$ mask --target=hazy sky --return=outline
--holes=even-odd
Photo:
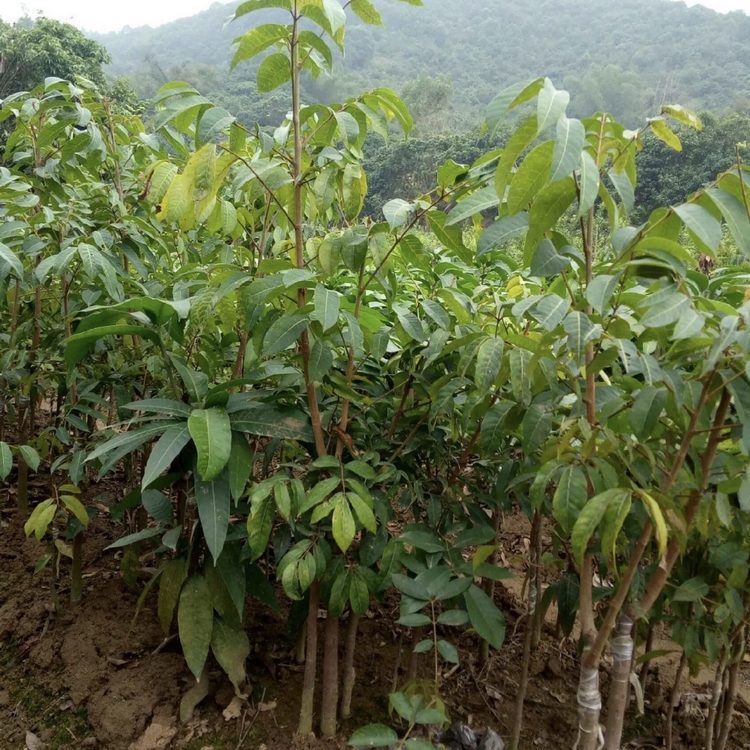
[[[192,15],[209,7],[214,0],[116,0],[108,2],[104,0],[1,0],[0,5],[0,18],[6,21],[13,21],[25,14],[35,16],[41,13],[46,16],[70,22],[87,30],[102,32],[118,30],[127,25],[132,26],[148,25],[155,26],[177,18]],[[687,0],[688,5],[701,4],[720,11],[743,10],[750,15],[750,0]]]

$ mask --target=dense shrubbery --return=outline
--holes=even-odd
[[[388,89],[375,89],[338,104],[302,106],[300,76],[327,71],[343,42],[344,12],[335,0],[248,0],[236,17],[270,6],[285,12],[286,24],[262,24],[241,37],[236,62],[270,49],[256,73],[261,92],[291,83],[292,113],[272,132],[246,127],[184,82],[161,87],[150,129],[134,114],[117,114],[109,100],[58,79],[4,100],[0,116],[11,128],[0,172],[0,276],[2,287],[0,354],[6,396],[0,422],[3,440],[13,419],[16,443],[0,442],[0,476],[7,478],[16,463],[20,521],[47,546],[52,571],[62,535],[71,543],[74,600],[80,597],[81,550],[92,509],[81,501],[86,486],[122,465],[128,487],[117,510],[141,506],[148,514],[115,545],[156,544],[159,619],[168,634],[175,618],[185,658],[198,683],[182,700],[184,717],[205,694],[210,651],[243,696],[249,640],[243,621],[247,594],[274,607],[280,590],[296,604],[300,652],[307,653],[299,732],[312,731],[319,607],[326,609],[320,730],[330,736],[350,710],[358,620],[392,588],[401,592],[401,624],[414,629],[414,649],[435,661],[434,685],[410,684],[390,700],[407,725],[443,723],[439,662],[459,660],[455,645],[436,625],[472,630],[481,656],[504,643],[504,618],[493,597],[494,583],[509,574],[495,562],[501,512],[516,505],[533,527],[524,674],[544,609],[554,600],[567,633],[577,613],[582,633],[579,746],[589,750],[600,745],[600,660],[611,641],[614,664],[606,715],[605,748],[619,748],[632,662],[632,621],[669,621],[687,664],[715,663],[718,677],[705,744],[724,750],[731,723],[738,665],[743,661],[747,602],[750,422],[748,274],[725,266],[709,278],[698,270],[698,254],[715,255],[727,231],[743,255],[750,255],[749,171],[741,161],[671,208],[657,208],[632,227],[638,153],[652,139],[679,149],[672,123],[700,130],[700,119],[680,106],[667,106],[639,131],[628,131],[610,115],[568,118],[568,95],[545,78],[506,89],[488,107],[483,152],[451,139],[434,184],[418,184],[418,195],[390,199],[367,221],[360,220],[371,183],[362,165],[368,133],[387,140],[395,128],[409,132],[414,122],[402,101]],[[553,526],[559,581],[541,591],[542,521]],[[28,511],[27,471],[43,469],[51,473],[51,498]],[[396,742],[394,731],[376,725],[359,731],[352,742],[367,746]],[[521,113],[500,150],[491,145],[507,112]],[[368,24],[381,21],[369,0],[353,0],[352,9]],[[34,414],[41,402],[54,404],[47,427],[38,433]],[[511,745],[518,743],[527,677],[523,678]],[[346,614],[345,665],[338,665],[339,623]],[[387,525],[397,514],[410,520],[394,536]],[[417,750],[427,743],[407,735],[404,747]]]

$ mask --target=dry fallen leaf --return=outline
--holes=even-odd
[[[241,717],[243,710],[243,702],[239,697],[235,696],[224,710],[222,714],[225,721],[230,721]]]

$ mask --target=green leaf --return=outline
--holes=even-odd
[[[287,26],[279,24],[265,24],[252,29],[236,40],[239,44],[231,63],[231,70],[240,62],[252,59],[261,52],[275,44],[288,36],[289,30]]]
[[[557,275],[569,268],[571,264],[570,259],[558,253],[552,241],[548,239],[543,239],[538,245],[532,259],[530,271],[532,275],[540,278],[544,278]]]
[[[231,441],[231,450],[228,462],[228,468],[231,496],[237,502],[243,495],[252,471],[253,455],[248,445],[246,437],[242,434],[236,432],[232,432]]]
[[[442,725],[448,721],[444,711],[432,708],[419,710],[415,718],[416,723],[424,725]]]
[[[158,478],[164,471],[168,469],[183,449],[190,441],[190,434],[185,423],[168,428],[153,447],[143,473],[141,488],[144,490]]]
[[[178,624],[179,636],[185,658],[189,668],[195,677],[199,679],[208,655],[213,628],[213,605],[211,592],[205,578],[200,575],[193,575],[185,582],[180,595],[178,613]]]
[[[624,493],[629,495],[631,491],[620,489],[610,489],[591,498],[583,507],[573,528],[571,535],[571,548],[579,564],[583,566],[583,559],[591,537],[603,518],[610,502]]]
[[[180,376],[188,392],[192,403],[200,402],[205,398],[208,392],[208,376],[204,373],[190,368],[180,357],[171,357],[172,361]]]
[[[170,399],[156,398],[145,399],[124,404],[121,408],[133,411],[141,411],[147,413],[165,414],[187,418],[192,411],[192,407],[186,404]]]
[[[140,542],[153,537],[161,535],[164,531],[163,527],[156,528],[148,528],[138,532],[124,536],[108,546],[104,550],[116,549]]]
[[[76,497],[72,495],[61,495],[60,498],[63,502],[65,506],[84,527],[87,527],[90,520],[86,509],[80,500]]]
[[[369,0],[352,0],[351,5],[352,10],[365,24],[372,25],[383,25],[382,17],[377,9],[372,4]]]
[[[525,413],[522,424],[522,439],[524,451],[528,457],[535,452],[547,439],[551,431],[553,418],[551,413],[543,406],[539,404],[532,404]]]
[[[251,505],[251,511],[247,521],[248,541],[251,552],[251,560],[254,561],[261,557],[267,548],[272,530],[275,513],[275,504],[269,496],[258,496],[252,496]]]
[[[319,283],[314,290],[314,301],[315,309],[310,317],[320,323],[325,331],[331,328],[338,322],[340,302],[340,295],[336,292],[328,289]]]
[[[570,99],[569,93],[565,91],[558,91],[549,79],[545,79],[543,87],[538,95],[537,118],[537,131],[539,135],[557,122],[564,114]]]
[[[572,119],[562,116],[557,122],[557,129],[552,160],[550,182],[555,182],[571,174],[578,166],[581,160],[586,134],[583,124],[578,119]]]
[[[421,301],[421,305],[428,317],[432,319],[434,323],[444,330],[449,330],[451,326],[451,321],[448,314],[441,305],[434,301],[429,299],[425,299]]]
[[[357,570],[350,583],[349,595],[352,612],[363,617],[368,611],[370,594],[367,581],[363,575]]]
[[[287,55],[281,52],[276,52],[265,57],[258,68],[257,77],[257,85],[259,93],[267,93],[286,83],[291,80],[291,68],[290,61]]]
[[[420,627],[428,625],[432,622],[431,618],[426,615],[418,613],[403,615],[398,619],[397,623],[406,627]]]
[[[53,520],[57,509],[54,503],[54,499],[49,498],[36,506],[27,520],[24,525],[24,531],[27,537],[34,533],[37,541],[41,541],[49,525]]]
[[[706,192],[722,213],[729,229],[740,250],[746,257],[750,257],[750,220],[744,206],[732,194],[717,188],[709,188]]]
[[[449,626],[460,626],[464,625],[469,621],[468,614],[462,610],[448,610],[441,613],[438,618],[438,623]]]
[[[430,600],[430,595],[426,587],[421,583],[410,577],[400,574],[393,574],[392,579],[393,585],[405,594],[410,597],[417,600],[426,602]]]
[[[197,451],[197,470],[199,475],[204,482],[210,482],[221,474],[229,460],[232,448],[232,429],[230,419],[225,409],[217,407],[206,409],[196,409],[190,415],[187,425]]]
[[[499,649],[502,645],[505,634],[505,622],[502,614],[493,601],[476,585],[472,584],[463,594],[471,624],[480,637],[489,642],[494,648]]]
[[[608,506],[602,523],[601,542],[602,553],[608,563],[615,560],[617,538],[628,515],[632,506],[631,493],[628,491],[623,491],[622,493],[613,497]]]
[[[512,179],[508,193],[507,200],[508,211],[511,216],[518,213],[522,209],[527,208],[547,182],[550,174],[550,166],[552,162],[555,145],[552,141],[547,141],[536,146],[524,159]]]
[[[15,274],[19,279],[23,278],[23,264],[11,249],[4,243],[0,242],[0,262],[7,263]]]
[[[587,345],[596,339],[601,332],[600,326],[593,324],[590,319],[585,313],[575,311],[568,314],[563,323],[566,332],[568,336],[567,345],[569,350],[578,364],[583,362]]]
[[[478,241],[476,257],[478,258],[504,245],[512,239],[522,234],[528,230],[529,226],[529,215],[525,212],[521,212],[511,216],[506,216],[496,221],[483,231]]]
[[[381,724],[372,724],[356,730],[352,735],[348,743],[349,746],[358,747],[386,747],[394,744],[398,742],[398,736],[394,730]]]
[[[437,647],[440,654],[446,661],[455,664],[459,664],[459,657],[458,652],[455,646],[449,642],[444,640],[438,640]]]
[[[683,602],[695,602],[708,595],[710,588],[708,584],[700,577],[695,577],[686,581],[678,587],[672,596],[672,601]]]
[[[415,714],[415,707],[411,699],[406,693],[399,692],[389,694],[389,703],[401,718],[411,723]]]
[[[578,217],[581,217],[587,214],[594,205],[598,196],[600,181],[600,175],[599,170],[592,156],[586,151],[582,151],[581,156],[581,162],[579,166],[578,181],[580,192]]]
[[[334,539],[342,552],[346,552],[352,544],[356,531],[356,526],[352,512],[346,497],[342,492],[336,502],[333,512],[332,527]]]
[[[635,398],[628,416],[630,425],[637,438],[644,439],[651,438],[667,401],[667,391],[665,387],[646,386],[639,391]]]
[[[8,444],[0,440],[0,479],[5,480],[9,475],[12,469],[13,458],[11,450]]]
[[[525,265],[529,265],[545,232],[552,228],[565,213],[577,198],[577,193],[573,177],[568,177],[548,185],[540,192],[532,205],[529,215],[529,232],[527,233],[523,261]]]
[[[318,482],[307,494],[304,501],[298,509],[298,515],[301,515],[323,502],[333,492],[339,487],[341,479],[337,477],[331,477]]]
[[[316,340],[313,344],[310,352],[309,367],[309,377],[312,382],[321,383],[330,370],[333,364],[333,351],[330,342]]]
[[[165,636],[169,636],[175,608],[179,600],[182,586],[187,576],[187,560],[183,557],[167,562],[159,582],[160,587],[157,607],[158,613],[158,618]]]
[[[649,121],[652,131],[657,138],[674,150],[678,152],[682,152],[682,145],[680,140],[677,135],[673,132],[662,118],[654,118]]]
[[[409,311],[405,311],[397,313],[398,320],[404,330],[410,338],[419,343],[425,340],[426,334],[424,327],[422,323],[415,314]]]
[[[258,404],[252,408],[243,410],[230,415],[230,419],[233,429],[242,432],[275,438],[314,442],[312,428],[306,415],[296,409],[266,404]]]
[[[373,511],[359,495],[355,493],[346,493],[351,507],[364,528],[373,533],[377,533],[377,523]]]
[[[69,370],[75,367],[88,353],[92,345],[97,341],[107,336],[137,336],[148,339],[157,344],[161,341],[157,332],[143,326],[129,325],[110,325],[96,328],[77,333],[65,340],[65,361]]]
[[[586,299],[595,311],[602,314],[618,285],[620,278],[620,273],[614,276],[602,274],[594,277],[588,285],[586,289]]]
[[[569,533],[573,528],[580,513],[586,502],[588,495],[588,489],[585,475],[581,469],[575,466],[569,466],[563,471],[553,498],[553,510],[555,518],[565,532]]]
[[[504,347],[504,343],[502,339],[493,336],[484,340],[477,351],[475,370],[475,381],[480,394],[484,395],[491,390],[500,370]]]
[[[448,214],[448,219],[445,226],[451,226],[471,217],[480,212],[497,206],[500,202],[497,194],[494,188],[490,187],[485,187],[473,193],[459,202]]]
[[[32,471],[37,472],[40,464],[40,458],[36,450],[32,447],[28,445],[20,445],[18,448],[20,454],[27,465]]]
[[[218,477],[210,481],[203,480],[198,476],[194,476],[197,508],[206,543],[215,562],[220,555],[224,546],[228,530],[231,502],[228,473],[225,472]]]
[[[491,135],[495,132],[503,116],[511,109],[522,104],[536,96],[544,84],[544,79],[539,78],[535,80],[516,83],[500,92],[488,105],[486,113],[486,123]]]
[[[514,403],[507,401],[501,401],[494,404],[487,412],[480,426],[480,439],[479,443],[481,448],[488,453],[494,453],[501,447],[508,434],[504,426],[506,417],[509,412],[513,407]]]
[[[690,306],[690,299],[677,291],[659,300],[659,304],[653,304],[640,319],[641,324],[648,328],[656,328],[665,326],[676,322]]]
[[[267,356],[278,353],[285,350],[297,341],[301,335],[308,327],[308,321],[307,317],[295,311],[286,314],[276,320],[270,327],[266,333],[263,343],[263,353]]]
[[[230,627],[219,618],[215,617],[211,639],[211,648],[219,664],[225,672],[236,690],[240,690],[246,679],[245,662],[250,653],[250,644],[244,629],[235,629]]]
[[[569,311],[570,303],[568,299],[559,296],[555,294],[548,294],[543,297],[532,311],[531,314],[545,330],[551,331],[561,323]]]
[[[385,204],[382,209],[383,214],[391,229],[394,230],[406,224],[414,212],[414,205],[402,199],[392,199]]]
[[[675,213],[681,218],[684,223],[709,250],[715,252],[718,248],[722,238],[722,232],[721,225],[708,210],[695,203],[685,203],[674,208]]]

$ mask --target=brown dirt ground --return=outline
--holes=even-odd
[[[179,725],[176,718],[180,697],[192,683],[175,638],[165,644],[156,617],[156,595],[150,594],[136,623],[132,624],[138,597],[148,579],[150,559],[144,554],[135,591],[126,587],[120,555],[102,551],[122,530],[100,514],[89,529],[85,546],[84,601],[76,608],[55,613],[50,603],[51,571],[32,572],[43,548],[34,540],[26,540],[13,523],[12,495],[5,491],[0,503],[0,750],[20,750],[30,730],[51,750],[92,746],[112,750],[155,750],[169,746],[182,750],[309,750],[343,748],[353,729],[373,721],[392,723],[386,707],[399,652],[398,597],[389,596],[361,622],[355,665],[358,677],[351,718],[341,725],[339,738],[328,741],[295,738],[303,669],[294,663],[284,617],[250,599],[247,627],[253,649],[247,669],[254,689],[241,717],[226,722],[221,714],[232,694],[218,667],[211,675],[211,691],[187,725]],[[504,518],[502,533],[505,562],[520,575],[497,588],[496,597],[507,618],[507,642],[482,670],[476,662],[477,641],[468,634],[460,637],[461,666],[443,675],[443,691],[452,719],[479,728],[490,725],[507,740],[512,720],[523,639],[522,629],[515,628],[521,608],[522,554],[528,546],[529,522],[521,514]],[[522,747],[561,750],[573,747],[577,726],[575,699],[577,672],[575,639],[557,640],[550,611],[541,647],[533,654]],[[629,715],[626,739],[662,735],[665,703],[677,659],[661,659],[648,693],[645,716]],[[676,713],[676,748],[701,748],[702,716]],[[730,746],[734,750],[750,747],[749,691],[746,673]],[[62,561],[59,594],[65,603],[68,560]],[[706,693],[706,674],[688,690]],[[116,486],[93,488],[91,494],[118,490]],[[430,664],[426,658],[420,668],[429,677]],[[44,496],[44,488],[37,485],[38,500]]]

